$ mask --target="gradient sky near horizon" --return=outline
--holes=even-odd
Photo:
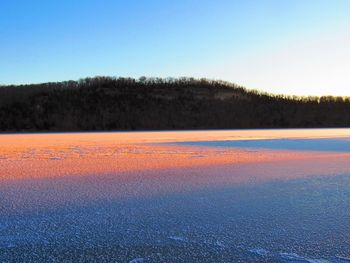
[[[311,95],[350,95],[350,0],[175,0],[49,0],[45,1],[33,0],[0,0],[0,84],[34,83],[78,79],[83,77],[101,75],[135,77],[145,76],[164,77],[203,77],[231,81],[249,88],[280,94]]]

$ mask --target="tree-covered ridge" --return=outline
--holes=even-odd
[[[148,130],[181,129],[250,128],[334,127],[350,127],[350,99],[339,97],[303,97],[274,95],[253,91],[249,91],[244,88],[228,82],[203,79],[183,78],[147,78],[143,77],[138,80],[131,78],[95,77],[72,81],[14,86],[0,86],[0,131],[72,131],[95,130]]]

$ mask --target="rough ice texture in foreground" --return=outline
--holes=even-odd
[[[49,140],[49,134],[43,142],[38,138],[31,139],[22,145],[18,135],[6,135],[6,141],[13,139],[11,147],[0,136],[0,170],[1,174],[0,195],[0,262],[197,262],[350,262],[350,156],[347,150],[338,151],[331,144],[328,152],[323,143],[321,149],[289,149],[292,143],[283,132],[275,137],[285,139],[270,145],[263,141],[249,141],[248,145],[243,142],[233,145],[200,145],[175,145],[171,134],[164,132],[153,136],[148,134],[138,139],[124,133],[126,140],[119,134],[100,134],[82,135],[81,140],[72,139],[70,134],[55,135],[55,141]],[[229,134],[226,130],[221,137],[217,132],[197,135],[200,140],[228,141]],[[337,138],[346,150],[350,142],[343,129]],[[194,134],[181,133],[178,137],[192,143]],[[159,136],[161,144],[156,143]],[[279,148],[273,147],[278,142]]]

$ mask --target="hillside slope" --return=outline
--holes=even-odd
[[[16,86],[0,86],[0,131],[72,131],[95,130],[153,130],[176,129],[210,129],[233,128],[276,128],[299,127],[350,127],[350,98],[329,97],[313,98],[303,98],[276,96],[250,91],[236,85],[221,81],[199,80],[190,78],[170,79],[142,78],[138,80],[127,78],[96,77],[73,81]]]

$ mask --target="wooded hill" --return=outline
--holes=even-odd
[[[197,129],[250,128],[275,128],[350,127],[350,99],[339,97],[293,97],[272,95],[249,90],[231,83],[204,79],[183,78],[173,79],[147,78],[143,77],[139,79],[125,78],[96,77],[72,81],[14,86],[0,86],[0,130],[9,132],[14,131],[79,131],[102,130],[152,130]]]

